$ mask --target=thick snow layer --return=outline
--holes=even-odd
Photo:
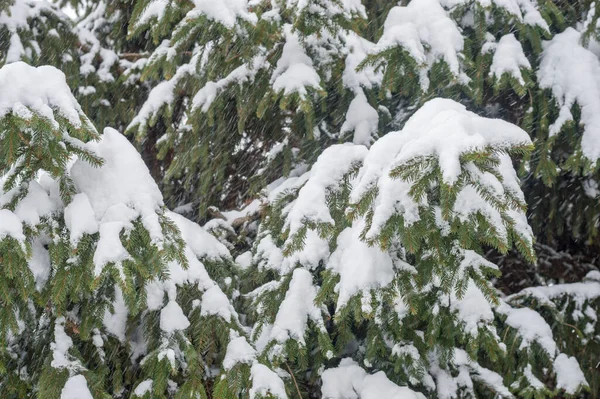
[[[98,224],[96,220],[95,215],[89,200],[85,193],[80,193],[73,196],[71,203],[65,207],[64,212],[65,225],[70,230],[70,240],[72,244],[76,244],[84,234],[93,234],[98,232]]]
[[[66,383],[61,392],[60,399],[94,399],[88,387],[86,379],[83,375],[76,375],[69,378]]]
[[[500,8],[517,18],[517,20],[531,26],[538,26],[545,30],[549,30],[548,25],[538,10],[538,3],[534,0],[477,0],[478,4],[484,7],[488,7],[492,6]],[[440,0],[440,2],[444,7],[451,8],[457,6],[470,4],[471,0]]]
[[[425,103],[406,123],[402,131],[389,133],[377,141],[371,148],[359,173],[350,198],[351,202],[356,203],[370,190],[377,186],[378,192],[373,204],[374,212],[371,230],[366,234],[367,238],[373,238],[393,213],[400,213],[404,218],[405,224],[410,225],[419,219],[419,204],[408,194],[412,184],[399,179],[392,179],[389,175],[391,170],[416,158],[434,156],[437,160],[442,173],[443,181],[447,184],[454,184],[463,171],[459,157],[466,152],[483,149],[488,146],[505,149],[515,146],[532,144],[528,134],[517,126],[498,119],[483,118],[467,110],[463,105],[448,99],[436,98]],[[508,188],[521,198],[518,180],[511,167],[504,165],[509,158],[501,156],[501,164],[499,170],[505,179],[510,178],[504,185],[490,174],[484,174],[472,168],[471,173],[478,172],[484,180],[482,182],[499,190],[498,195],[503,195],[502,190]],[[493,215],[487,203],[471,202],[479,196],[471,186],[467,186],[457,201],[462,206],[454,210],[466,216],[476,211],[484,211],[489,215]],[[504,225],[494,210],[495,221],[494,225],[502,231]]]
[[[220,288],[216,284],[210,288],[203,294],[201,304],[201,316],[212,315],[217,315],[229,322],[237,319],[237,313],[231,304],[228,297],[224,294]]]
[[[506,148],[531,144],[531,140],[526,132],[514,124],[498,119],[483,118],[472,112],[466,110],[465,106],[454,101],[441,98],[436,98],[425,103],[406,123],[402,131],[402,140],[404,144],[394,160],[397,165],[402,164],[416,157],[437,156],[445,183],[453,184],[460,174],[461,170],[459,158],[461,154],[470,151],[483,149],[487,146]]]
[[[406,387],[401,387],[390,381],[382,371],[372,374],[367,374],[356,362],[349,358],[343,358],[338,367],[325,370],[321,376],[323,383],[321,389],[323,399],[425,399],[425,396]]]
[[[28,185],[27,192],[24,198],[19,201],[14,212],[22,223],[30,226],[34,226],[38,225],[43,217],[49,216],[54,212],[60,209],[62,205],[62,200],[51,194],[37,181],[30,181]],[[4,194],[0,191],[0,207],[4,206],[12,200],[20,188],[18,187]],[[0,178],[0,184],[3,182]]]
[[[458,319],[464,323],[464,330],[466,334],[477,335],[478,329],[480,325],[485,326],[494,320],[494,316],[491,305],[478,287],[470,279],[466,291],[463,297],[460,299],[453,295],[450,305],[451,309],[457,311]]]
[[[172,333],[179,330],[184,330],[190,326],[190,323],[183,311],[179,305],[175,300],[171,300],[161,311],[160,316],[160,326],[161,330],[167,333]]]
[[[303,345],[305,342],[304,337],[307,325],[309,319],[313,321],[317,326],[323,329],[324,325],[320,309],[314,304],[317,292],[317,288],[313,285],[312,276],[308,270],[298,268],[294,270],[285,299],[281,303],[272,329],[270,339],[282,343],[289,339],[292,339]]]
[[[258,21],[256,14],[248,11],[249,2],[246,0],[193,0],[195,7],[187,16],[201,14],[206,15],[206,17],[220,23],[228,28],[233,28],[235,25],[238,18],[254,23]]]
[[[290,228],[290,237],[297,233],[307,221],[315,223],[324,223],[333,224],[334,222],[327,205],[327,191],[339,189],[343,176],[350,172],[353,167],[361,163],[369,151],[362,145],[342,144],[331,146],[324,150],[310,171],[310,176],[307,182],[300,190],[297,198],[290,209],[286,219],[286,227]]]
[[[421,69],[420,84],[425,90],[429,87],[428,70],[438,61],[444,61],[455,76],[467,83],[468,79],[465,74],[461,72],[460,61],[464,44],[464,39],[458,27],[437,0],[415,0],[404,6],[398,6],[391,9],[384,24],[384,32],[373,51],[378,53],[393,47],[400,46],[414,59]]]
[[[346,87],[357,93],[361,88],[370,89],[381,84],[383,78],[383,74],[381,70],[376,70],[374,67],[368,66],[358,71],[359,65],[374,48],[375,44],[361,37],[350,30],[344,37],[346,47],[348,51],[345,61],[345,67],[342,77],[342,81]]]
[[[158,215],[163,205],[162,195],[138,152],[126,138],[114,129],[106,128],[100,142],[87,143],[86,147],[104,160],[102,167],[95,167],[82,160],[78,160],[70,169],[71,176],[78,190],[86,195],[93,210],[100,234],[100,239],[94,257],[94,261],[97,274],[101,273],[103,266],[109,262],[121,262],[130,256],[121,244],[119,234],[124,230],[131,228],[131,223],[135,218],[140,217],[143,225],[148,231],[153,241],[159,243],[163,237]],[[77,218],[87,217],[83,214],[77,213]],[[76,210],[82,212],[86,211],[85,206]],[[75,231],[74,238],[81,232]],[[91,227],[91,222],[87,227]]]
[[[512,76],[522,84],[525,83],[522,76],[521,69],[531,69],[531,65],[524,53],[520,42],[515,37],[512,33],[502,37],[497,44],[495,50],[492,63],[490,67],[490,75],[500,79],[503,74],[507,74]]]
[[[54,337],[54,341],[50,344],[50,348],[53,352],[53,357],[51,363],[51,367],[60,369],[64,368],[73,371],[75,371],[83,368],[78,361],[71,356],[68,352],[73,345],[72,339],[65,333],[65,326],[66,320],[64,317],[60,317],[55,320]]]
[[[0,209],[0,240],[8,236],[17,240],[21,242],[25,242],[25,237],[23,232],[23,228],[22,224],[20,220],[14,213],[9,210],[5,209]]]
[[[32,112],[49,120],[55,126],[59,126],[55,118],[55,113],[65,118],[76,127],[82,126],[80,117],[82,111],[80,106],[72,94],[66,82],[66,78],[63,72],[51,66],[32,67],[23,62],[17,62],[5,65],[0,69],[0,117],[12,112],[22,117],[30,118]]]
[[[197,258],[203,259],[206,258],[211,260],[230,259],[231,257],[227,248],[211,234],[209,233],[197,224],[178,214],[168,211],[167,216],[175,222],[181,233],[182,238],[190,248]]]
[[[237,364],[241,363],[252,364],[256,358],[256,351],[247,341],[245,337],[240,335],[232,330],[230,333],[230,339],[223,362],[223,367],[225,370],[229,370]]]
[[[119,132],[111,128],[105,128],[101,141],[88,143],[87,147],[104,160],[103,167],[95,167],[82,160],[77,161],[71,168],[71,175],[79,191],[86,194],[96,215],[97,220],[102,221],[106,214],[110,214],[111,207],[125,205],[135,211],[137,216],[141,217],[143,223],[153,239],[160,240],[162,235],[157,213],[163,207],[163,200],[161,192],[151,176],[141,156],[130,142]]]
[[[315,89],[320,89],[320,78],[313,66],[313,61],[306,53],[301,43],[297,33],[293,32],[292,25],[286,23],[283,27],[286,41],[283,47],[282,54],[271,77],[271,83],[274,91],[277,92],[283,91],[285,95],[297,93],[302,97],[306,96],[307,92],[306,88],[311,87]]]
[[[112,304],[113,309],[105,309],[103,320],[103,324],[107,332],[113,335],[122,342],[126,342],[126,331],[129,312],[128,308],[124,300],[121,289],[117,286],[115,289],[115,299]]]
[[[551,286],[528,287],[516,294],[510,296],[506,299],[510,301],[525,297],[532,296],[541,304],[547,305],[553,307],[555,306],[552,300],[559,299],[566,296],[570,297],[575,303],[580,310],[586,301],[590,301],[594,300],[600,296],[600,279],[596,280],[592,279],[595,271],[589,273],[585,282],[565,284],[558,284]]]
[[[556,372],[557,388],[564,391],[568,394],[573,395],[578,392],[578,388],[584,386],[588,386],[588,384],[583,373],[580,368],[578,363],[575,357],[570,357],[563,353],[560,353],[554,361],[554,371]]]
[[[354,131],[353,143],[356,144],[368,146],[374,141],[378,131],[379,116],[377,112],[369,103],[363,91],[359,90],[353,100],[349,105],[345,120],[341,128],[341,132]]]
[[[153,384],[153,380],[149,379],[143,381],[139,384],[138,385],[134,391],[134,395],[139,397],[143,397],[146,393],[151,392]]]
[[[355,221],[352,227],[347,228],[338,235],[337,242],[337,247],[326,266],[340,276],[340,280],[335,289],[338,294],[337,309],[341,309],[351,297],[360,292],[387,286],[394,279],[394,271],[393,262],[389,254],[383,251],[376,246],[369,246],[359,238],[360,234],[363,229],[363,224]]]
[[[558,134],[565,123],[572,120],[571,107],[576,103],[581,107],[581,122],[584,126],[584,132],[581,141],[581,150],[584,156],[595,163],[600,156],[600,61],[595,54],[580,45],[581,34],[572,28],[567,28],[564,32],[556,35],[550,41],[543,43],[544,49],[537,74],[540,87],[551,89],[559,107],[559,114],[557,119],[550,127],[550,135]]]
[[[521,349],[526,348],[534,342],[537,342],[548,354],[552,359],[556,354],[557,349],[553,336],[551,328],[539,314],[533,310],[528,308],[513,308],[503,302],[497,309],[499,313],[507,315],[506,324],[516,329],[522,340]]]
[[[249,392],[250,399],[256,398],[259,395],[264,398],[269,394],[276,399],[288,399],[283,380],[273,371],[266,366],[257,362],[252,365],[251,370],[252,387]]]

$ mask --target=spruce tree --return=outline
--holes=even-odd
[[[108,127],[99,135],[68,88],[65,75],[51,66],[33,67],[19,61],[0,68],[0,87],[5,88],[0,99],[0,174],[3,188],[0,192],[0,248],[2,304],[0,338],[2,342],[0,396],[7,398],[37,397],[52,398],[102,398],[117,397],[188,398],[207,397],[213,388],[218,397],[236,397],[252,388],[264,393],[284,386],[278,377],[255,359],[231,300],[236,284],[232,278],[233,263],[228,250],[200,226],[164,208],[162,196],[136,149],[117,131]],[[220,371],[235,370],[230,378],[219,378]],[[280,383],[273,389],[264,378]]]
[[[292,368],[296,379],[310,394],[320,392],[328,398],[344,398],[353,388],[359,398],[367,398],[377,375],[387,390],[381,392],[386,398],[407,386],[430,397],[548,397],[577,395],[591,389],[576,357],[597,332],[595,320],[599,290],[598,282],[589,281],[584,288],[571,285],[548,291],[531,289],[513,297],[502,298],[490,282],[501,273],[496,265],[482,257],[487,246],[506,254],[512,247],[534,263],[533,234],[526,220],[524,197],[509,155],[524,155],[533,148],[526,132],[504,121],[479,117],[452,100],[437,99],[428,102],[407,121],[403,131],[388,133],[370,148],[351,144],[333,146],[325,150],[307,174],[289,180],[271,192],[270,212],[260,228],[253,253],[253,263],[247,275],[251,282],[247,306],[254,321],[253,339],[264,357],[275,367],[283,364]],[[529,297],[546,297],[546,307],[553,309],[553,299],[573,304],[563,314],[589,324],[582,341],[556,342],[551,328],[564,318],[554,312],[538,313],[525,305],[533,305]],[[361,382],[339,376],[347,373],[356,373]],[[587,376],[595,377],[585,361]],[[589,318],[581,312],[589,308]]]
[[[361,86],[373,87],[378,78],[372,71],[358,73],[355,68],[371,43],[356,35],[355,29],[366,17],[364,6],[358,1],[340,2],[327,0],[308,3],[291,1],[256,2],[250,6],[247,2],[195,1],[194,5],[184,2],[141,1],[134,16],[133,33],[150,28],[159,45],[145,67],[144,75],[161,82],[154,87],[142,108],[127,129],[142,141],[151,126],[162,124],[166,131],[159,144],[159,155],[166,162],[165,190],[174,201],[173,206],[193,202],[195,213],[204,218],[207,204],[230,208],[239,206],[266,183],[288,173],[296,163],[313,160],[320,149],[343,138],[369,145],[378,132],[378,113],[370,104]],[[207,199],[198,206],[199,197]]]

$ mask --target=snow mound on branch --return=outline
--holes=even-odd
[[[94,167],[84,161],[79,160],[71,167],[71,175],[79,191],[86,194],[99,220],[109,215],[112,207],[124,204],[135,211],[138,216],[155,222],[148,230],[152,233],[157,233],[158,220],[156,214],[163,206],[163,198],[140,155],[137,151],[122,134],[111,128],[106,128],[99,142],[90,142],[86,146],[104,160],[104,165],[99,168]]]
[[[167,333],[172,333],[179,330],[184,330],[190,326],[190,322],[183,312],[179,304],[176,301],[172,300],[161,310],[160,319],[160,326],[161,330]]]
[[[179,229],[184,240],[196,257],[201,259],[206,258],[211,260],[232,259],[229,250],[220,241],[202,227],[186,218],[174,212],[166,211],[167,216],[174,221]]]
[[[531,65],[524,52],[520,42],[515,37],[512,33],[502,37],[496,45],[492,63],[490,67],[490,76],[494,76],[499,80],[505,73],[517,79],[521,84],[525,84],[521,71],[522,68],[527,69],[531,69]]]
[[[206,15],[207,18],[219,23],[228,28],[233,28],[235,25],[238,18],[245,20],[252,23],[256,23],[258,19],[256,15],[248,10],[248,0],[193,0],[195,7],[193,10],[188,13],[188,17],[194,17],[198,15]]]
[[[276,399],[288,399],[283,380],[273,371],[263,364],[258,363],[254,363],[251,368],[251,372],[252,386],[249,392],[250,399],[256,398],[257,396],[264,397],[269,395]]]
[[[300,268],[296,268],[293,273],[286,296],[280,306],[269,338],[283,344],[287,339],[293,339],[303,346],[305,342],[304,335],[307,327],[307,323],[310,318],[319,328],[324,329],[324,324],[320,309],[314,304],[317,292],[316,288],[313,284],[312,276],[307,270]]]
[[[454,184],[461,171],[459,156],[470,151],[482,150],[489,145],[505,149],[515,146],[531,145],[531,140],[526,132],[514,124],[498,119],[485,118],[467,110],[465,106],[449,99],[437,98],[427,102],[408,120],[403,129],[401,138],[403,145],[400,151],[395,158],[395,164],[399,165],[418,157],[437,156],[444,180],[447,184]]]
[[[571,28],[567,28],[564,32],[554,36],[552,40],[543,43],[544,49],[537,74],[539,81],[540,87],[550,89],[559,106],[559,114],[557,119],[550,127],[550,136],[558,134],[566,122],[574,120],[570,108],[575,104],[579,104],[581,111],[581,122],[584,126],[584,131],[581,140],[581,151],[583,155],[594,163],[600,158],[600,61],[594,53],[580,45],[581,33]]]
[[[338,294],[336,309],[340,309],[345,306],[349,299],[357,293],[386,286],[391,283],[395,275],[393,262],[389,254],[376,246],[370,246],[360,239],[360,234],[363,229],[363,223],[355,221],[352,227],[347,228],[338,235],[337,242],[337,247],[331,256],[326,267],[340,275],[340,280],[334,289]]]
[[[286,41],[283,47],[283,51],[271,78],[271,83],[274,91],[277,92],[283,91],[285,95],[297,93],[303,98],[307,95],[306,87],[311,87],[315,89],[320,89],[320,79],[319,75],[314,68],[312,60],[306,53],[300,42],[298,34],[293,32],[292,25],[287,24],[283,27]]]
[[[557,348],[553,336],[551,328],[542,317],[534,310],[527,308],[513,308],[504,303],[497,308],[498,312],[507,315],[506,324],[517,330],[522,340],[520,349],[527,348],[532,342],[537,342],[548,354],[552,359],[556,354]]]
[[[449,99],[437,98],[426,102],[406,123],[402,131],[389,133],[373,144],[358,175],[350,197],[351,203],[358,203],[363,196],[377,187],[378,192],[373,204],[374,211],[371,228],[365,236],[370,239],[376,236],[385,222],[395,213],[401,214],[407,226],[419,220],[419,205],[425,205],[426,197],[418,204],[409,193],[412,183],[390,177],[391,171],[412,161],[432,157],[438,161],[444,183],[451,185],[455,183],[463,171],[460,160],[461,155],[468,152],[482,150],[489,146],[506,150],[516,146],[530,145],[531,141],[527,133],[518,127],[502,120],[485,118],[466,110],[465,106]],[[501,156],[500,171],[506,181],[502,183],[490,174],[484,174],[475,168],[469,169],[469,173],[477,173],[481,175],[483,184],[490,187],[498,196],[502,196],[507,188],[519,198],[523,198],[516,177],[504,163],[511,162],[509,158]],[[470,205],[454,211],[462,211],[464,217],[476,211],[484,211],[491,215],[492,211],[487,203],[480,204],[479,208],[471,206],[469,201],[462,201],[477,198],[476,193],[463,192],[457,202]],[[502,219],[494,213],[497,228],[501,231],[504,229]],[[520,215],[516,213],[515,218],[520,220]]]
[[[378,131],[379,116],[377,112],[369,103],[363,91],[359,90],[350,104],[346,115],[346,119],[341,128],[342,133],[350,131],[354,131],[353,143],[356,144],[369,146],[374,139]]]
[[[589,386],[582,371],[575,357],[570,357],[563,353],[561,353],[556,358],[554,362],[554,369],[556,373],[557,383],[557,388],[563,390],[568,394],[573,395],[577,393],[579,388],[583,386]]]
[[[60,399],[94,399],[90,392],[85,377],[82,375],[75,375],[77,376],[70,377],[67,381],[61,392]]]
[[[95,215],[89,200],[85,193],[80,193],[73,196],[71,203],[65,207],[64,214],[65,223],[70,232],[70,239],[71,243],[76,244],[84,234],[93,234],[98,232],[98,224],[96,220]]]
[[[350,30],[344,37],[343,36],[348,53],[345,60],[345,68],[342,77],[342,81],[346,87],[356,92],[363,88],[370,89],[381,84],[383,77],[382,71],[376,69],[372,66],[366,66],[359,70],[357,66],[366,58],[369,53],[373,51],[375,44],[359,36]]]
[[[391,9],[384,24],[383,34],[373,51],[378,53],[397,46],[402,47],[414,59],[421,69],[420,82],[425,91],[429,86],[428,71],[437,61],[445,61],[453,75],[460,78],[463,82],[467,82],[468,78],[460,69],[460,59],[464,44],[464,39],[458,27],[437,0],[417,0],[411,2],[406,6],[398,6]]]
[[[307,182],[300,190],[297,198],[291,207],[286,219],[286,225],[290,230],[290,236],[294,235],[304,226],[306,222],[334,224],[327,203],[327,192],[338,189],[344,176],[351,171],[352,167],[356,166],[362,162],[368,152],[367,148],[360,145],[342,144],[340,145],[333,145],[324,150],[312,168]]]
[[[21,221],[14,213],[9,210],[5,209],[0,209],[0,240],[8,236],[18,241],[23,242],[25,241],[25,237],[23,231],[23,227]]]
[[[223,367],[225,370],[229,370],[237,364],[241,363],[252,364],[256,358],[256,351],[247,341],[245,337],[241,336],[236,331],[230,330],[230,339],[223,362]]]
[[[82,123],[80,117],[83,111],[67,85],[64,73],[51,66],[33,67],[23,62],[16,62],[2,66],[0,70],[0,118],[11,112],[24,119],[29,119],[33,116],[32,112],[48,120],[54,127],[58,127],[58,123],[55,118],[55,113],[66,119],[75,127],[80,127]]]
[[[133,220],[140,217],[144,226],[148,231],[153,241],[160,242],[163,237],[158,215],[163,205],[162,195],[157,187],[140,155],[124,136],[112,128],[106,128],[99,142],[89,142],[85,146],[104,160],[104,164],[97,168],[82,160],[78,160],[71,168],[70,174],[79,192],[86,194],[95,214],[101,236],[96,255],[96,267],[101,268],[106,262],[123,260],[126,250],[119,251],[121,255],[115,255],[113,244],[120,242],[119,234],[123,228],[130,228]],[[98,253],[101,247],[105,248],[107,252]],[[102,244],[106,239],[106,245]]]
[[[323,383],[321,389],[322,395],[324,399],[374,399],[378,398],[395,399],[425,399],[425,396],[406,387],[402,387],[395,384],[387,378],[384,372],[380,371],[374,374],[369,374],[350,358],[343,358],[338,367],[325,370],[321,376]]]
[[[483,7],[487,7],[494,6],[503,9],[510,14],[516,17],[518,21],[531,26],[539,26],[545,30],[550,30],[547,23],[539,12],[537,2],[530,0],[476,0]],[[471,0],[440,0],[440,3],[445,7],[451,9],[455,7],[471,3]]]

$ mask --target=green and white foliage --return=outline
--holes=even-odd
[[[600,276],[598,271],[590,271],[581,283],[563,284],[527,288],[507,298],[507,301],[516,306],[527,306],[537,310],[550,324],[558,346],[575,355],[581,366],[587,380],[590,384],[590,392],[596,392],[600,390],[597,365],[599,360],[600,338],[600,328],[598,322],[598,311],[600,307]],[[577,389],[576,385],[565,380],[562,384],[557,381],[557,386],[563,386],[566,393],[574,393]],[[531,382],[522,385],[524,395]],[[566,364],[566,359],[562,359]]]
[[[73,82],[76,87],[75,94],[87,115],[101,128],[109,125],[119,129],[124,129],[139,108],[148,91],[148,87],[140,82],[140,72],[149,53],[155,47],[151,40],[136,40],[128,37],[127,27],[134,8],[134,3],[123,1],[107,1],[83,2],[75,0],[70,7],[79,8],[81,16],[75,22],[73,30],[78,38],[79,81]],[[61,5],[65,6],[66,1],[61,1]],[[146,161],[148,154],[143,154]]]
[[[348,391],[358,398],[367,398],[375,392],[384,397],[404,394],[408,397],[419,397],[413,390],[431,397],[553,397],[558,394],[575,395],[590,388],[576,359],[561,352],[575,354],[581,346],[567,346],[554,340],[551,326],[557,318],[545,318],[515,298],[502,299],[491,284],[499,274],[498,267],[481,256],[488,247],[506,254],[512,247],[534,263],[533,234],[525,214],[525,201],[510,155],[524,156],[533,147],[527,133],[504,120],[483,118],[450,99],[434,99],[424,104],[406,123],[403,129],[380,138],[371,148],[355,144],[333,145],[324,151],[309,172],[287,179],[268,193],[269,212],[259,231],[247,275],[246,306],[254,326],[252,338],[262,357],[275,367],[288,366],[308,392],[320,391],[325,397],[345,398]]]
[[[167,132],[160,139],[160,155],[165,161],[167,191],[181,203],[192,202],[202,197],[204,203],[231,208],[237,206],[252,192],[289,171],[300,161],[313,161],[318,150],[342,139],[368,145],[377,137],[380,119],[370,95],[382,76],[369,68],[358,72],[356,68],[373,44],[357,35],[356,31],[366,17],[365,7],[358,0],[344,1],[234,1],[196,0],[193,5],[156,1],[141,1],[134,17],[133,32],[151,28],[156,40],[163,39],[146,64],[143,76],[162,81],[154,86],[145,104],[127,129],[142,141],[150,127],[161,125]],[[171,33],[163,27],[175,25]]]
[[[537,210],[531,219],[537,236],[554,245],[568,245],[574,240],[597,244],[598,218],[598,194],[595,188],[599,179],[597,164],[600,148],[594,115],[598,114],[596,70],[599,64],[596,48],[598,27],[595,1],[557,2],[542,0],[480,1],[414,0],[392,8],[386,18],[379,40],[362,65],[381,68],[383,75],[380,97],[392,95],[401,108],[418,106],[433,96],[446,96],[478,108],[478,113],[499,116],[521,126],[533,138],[535,149],[523,164],[526,177],[524,188],[528,203]],[[407,112],[398,112],[392,117],[401,125]],[[582,60],[573,67],[572,59]],[[556,200],[547,201],[549,195]]]
[[[76,71],[76,37],[71,30],[71,20],[57,8],[49,2],[45,1],[17,0],[2,0],[0,4],[0,65],[20,61],[25,61],[31,64],[43,65],[48,64],[58,67],[70,76]]]
[[[235,283],[231,276],[233,262],[227,249],[198,225],[166,209],[160,192],[135,148],[118,131],[107,128],[99,135],[69,90],[63,73],[50,66],[36,68],[17,61],[0,68],[0,265],[3,271],[1,279],[0,340],[0,396],[8,398],[36,395],[46,398],[104,398],[117,397],[190,398],[207,397],[210,385],[221,391],[220,397],[236,397],[252,388],[251,383],[270,389],[264,380],[265,371],[258,361],[251,362],[239,349],[245,334],[230,298],[234,297]],[[235,370],[234,377],[218,379],[220,371]]]

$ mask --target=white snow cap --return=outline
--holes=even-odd
[[[392,282],[395,273],[392,260],[389,254],[383,251],[377,246],[369,246],[359,237],[364,227],[362,222],[355,221],[352,227],[347,228],[341,232],[337,238],[337,247],[331,256],[326,267],[332,270],[340,276],[340,280],[335,289],[338,295],[336,311],[342,308],[352,296],[358,293],[386,286]]]
[[[17,240],[17,241],[24,242],[25,238],[23,231],[23,227],[20,220],[14,213],[9,210],[5,209],[0,209],[0,240],[8,236]]]
[[[57,128],[58,124],[55,118],[55,113],[65,118],[76,127],[81,126],[81,119],[82,111],[80,106],[67,85],[64,73],[51,66],[33,67],[23,62],[17,62],[5,65],[0,69],[0,117],[12,112],[26,119],[32,118],[31,111],[47,119]]]
[[[316,89],[320,89],[320,78],[313,66],[312,60],[305,52],[297,33],[293,32],[292,24],[285,24],[284,29],[286,41],[283,47],[283,51],[271,78],[272,87],[275,92],[283,91],[287,95],[297,92],[302,97],[306,96],[307,92],[306,88],[309,87]]]
[[[273,371],[266,366],[257,362],[252,365],[251,370],[252,387],[249,392],[250,399],[257,397],[257,395],[266,396],[269,394],[276,399],[288,399],[283,380]]]
[[[464,39],[458,27],[441,5],[438,0],[415,0],[404,6],[398,6],[391,9],[384,24],[384,32],[372,52],[378,53],[393,47],[399,46],[406,50],[421,68],[420,84],[425,90],[429,87],[428,70],[438,61],[444,61],[449,67],[450,71],[464,82],[468,82],[468,77],[461,72],[460,61],[464,44]]]
[[[433,156],[438,160],[443,180],[447,184],[454,184],[463,171],[459,157],[466,152],[483,149],[489,145],[507,149],[514,146],[530,145],[531,141],[527,133],[515,125],[502,120],[485,118],[467,110],[465,106],[449,99],[436,98],[424,104],[406,123],[402,131],[389,133],[373,144],[358,175],[350,197],[351,202],[356,203],[370,190],[377,186],[378,192],[373,204],[374,211],[371,229],[367,233],[366,238],[373,238],[393,213],[400,213],[404,218],[405,224],[409,225],[419,220],[419,204],[408,194],[412,184],[401,179],[391,179],[390,172],[395,168],[416,158]],[[503,189],[509,189],[520,198],[522,195],[508,157],[501,157],[500,171],[506,181],[502,183],[490,175],[473,170],[469,172],[480,174],[484,182],[501,195]],[[469,206],[468,208],[455,210],[470,213],[475,209],[489,211],[487,208]],[[475,194],[468,197],[467,192],[462,195],[469,198],[475,198]]]
[[[314,303],[316,298],[317,290],[313,283],[311,274],[306,269],[298,268],[294,270],[285,299],[281,303],[272,329],[270,339],[282,343],[289,339],[294,339],[301,345],[305,344],[304,336],[309,319],[316,323],[321,329],[324,329],[324,323],[322,318],[321,311]]]
[[[159,243],[163,238],[158,213],[162,212],[163,201],[161,193],[149,172],[139,153],[125,137],[114,129],[106,128],[99,142],[91,142],[84,145],[105,161],[101,167],[95,167],[83,160],[79,160],[70,168],[70,174],[78,190],[86,196],[89,204],[81,196],[69,210],[71,234],[72,239],[78,238],[83,230],[91,231],[95,230],[91,218],[88,205],[91,205],[100,234],[100,239],[94,258],[97,275],[101,272],[104,265],[109,262],[119,262],[128,258],[128,254],[121,244],[119,235],[123,229],[131,228],[131,222],[139,216],[154,242]],[[83,217],[87,220],[84,227],[78,224],[83,223]],[[80,219],[75,222],[75,216]],[[76,211],[77,215],[70,215]]]
[[[89,200],[85,193],[80,193],[73,196],[71,203],[65,208],[64,213],[65,224],[70,231],[70,240],[72,244],[76,244],[84,234],[93,234],[98,232],[98,224],[96,220],[95,215]]]
[[[567,394],[574,395],[581,386],[588,386],[588,384],[583,373],[580,368],[578,363],[575,357],[570,357],[561,352],[554,361],[554,369],[556,373],[557,383],[557,388],[564,390]]]
[[[524,52],[520,42],[515,37],[512,33],[502,37],[497,44],[495,50],[492,63],[490,67],[490,75],[500,79],[504,73],[512,76],[519,81],[520,84],[525,84],[524,80],[522,76],[521,69],[531,69],[531,65]]]
[[[369,149],[361,145],[342,144],[331,146],[324,150],[311,169],[308,181],[300,190],[297,197],[290,210],[286,219],[286,225],[290,230],[290,237],[300,230],[307,220],[316,223],[326,223],[333,224],[334,222],[327,205],[326,197],[328,190],[335,190],[340,186],[343,176],[349,172],[353,166],[360,164],[367,154]]]
[[[237,364],[242,363],[253,364],[256,358],[256,350],[249,344],[244,336],[240,336],[236,331],[230,330],[230,339],[223,362],[223,367],[225,370],[229,370]]]
[[[413,391],[407,387],[401,387],[395,384],[387,378],[384,372],[380,371],[374,374],[369,374],[363,369],[353,360],[349,358],[343,358],[338,367],[325,370],[321,377],[323,382],[321,390],[324,399],[426,399],[423,394]]]
[[[584,131],[581,140],[581,151],[583,155],[594,163],[600,158],[600,61],[594,53],[580,44],[581,33],[572,28],[568,28],[563,32],[556,35],[550,41],[543,43],[544,49],[537,74],[541,88],[551,89],[559,107],[559,114],[557,119],[550,127],[550,136],[558,134],[566,122],[572,121],[571,107],[576,103],[581,107],[581,122],[584,126]]]
[[[82,375],[76,375],[69,378],[66,383],[61,392],[60,399],[94,399],[90,392],[85,377]]]
[[[201,14],[206,15],[206,17],[220,23],[228,28],[232,28],[235,26],[237,18],[239,18],[255,24],[258,20],[256,14],[248,11],[248,0],[193,0],[195,7],[187,16]]]
[[[191,325],[183,311],[177,302],[172,300],[161,310],[160,319],[160,326],[161,330],[167,333],[172,333],[179,330],[184,330]]]

